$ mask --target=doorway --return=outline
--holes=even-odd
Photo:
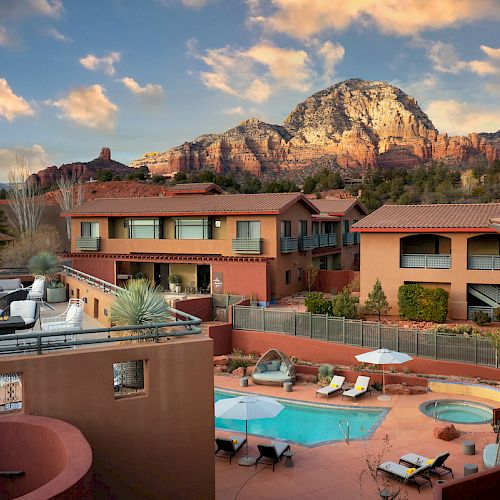
[[[93,316],[94,318],[98,318],[99,314],[99,300],[95,298],[94,301]]]
[[[202,293],[210,293],[210,265],[197,265],[197,286],[198,290]]]
[[[166,291],[169,287],[168,279],[169,271],[169,265],[166,263],[154,263],[154,280],[156,285],[161,285]]]

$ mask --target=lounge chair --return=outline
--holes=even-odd
[[[223,438],[216,438],[215,440],[217,448],[214,455],[229,458],[229,463],[231,464],[232,457],[235,456],[245,443],[246,442],[246,438],[242,436],[231,436],[227,439]]]
[[[43,299],[45,291],[45,277],[42,275],[36,275],[34,282],[30,286],[26,288],[28,291],[28,299],[31,300],[39,301],[43,307],[45,304]]]
[[[20,300],[11,302],[9,306],[2,313],[8,316],[16,316],[21,317],[24,322],[24,326],[17,326],[15,330],[29,330],[33,329],[40,316],[40,311],[39,304],[32,300]]]
[[[390,461],[388,461],[381,464],[377,467],[377,475],[379,471],[381,471],[390,475],[395,479],[397,479],[405,483],[417,486],[419,493],[420,491],[420,486],[427,484],[432,487],[432,483],[428,475],[430,464],[425,464],[418,468],[409,468],[406,466]]]
[[[281,441],[271,441],[271,445],[265,445],[259,444],[258,447],[260,455],[257,459],[255,465],[256,467],[259,462],[268,465],[272,465],[274,472],[274,466],[279,462],[285,451],[290,450],[290,446],[288,443]]]
[[[359,396],[365,394],[369,389],[370,377],[362,376],[358,376],[354,386],[354,388],[343,392],[342,399],[345,397],[351,397],[355,400]]]
[[[484,447],[483,453],[483,465],[485,470],[496,467],[500,465],[500,453],[499,448],[500,444],[489,444]]]
[[[430,464],[429,473],[437,476],[440,478],[449,474],[454,478],[452,469],[444,465],[444,463],[448,458],[450,456],[450,452],[445,452],[432,459],[416,454],[412,453],[402,456],[399,461],[400,465],[402,463],[414,467],[419,467],[425,464]]]
[[[325,386],[321,388],[316,391],[316,398],[318,394],[322,395],[326,395],[328,400],[329,395],[333,394],[341,390],[346,377],[335,375],[332,379],[329,385]]]

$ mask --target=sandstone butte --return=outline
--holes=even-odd
[[[252,118],[223,133],[203,135],[192,141],[162,152],[148,153],[131,163],[131,167],[147,166],[152,173],[163,174],[210,169],[218,173],[241,170],[258,175],[268,172],[297,171],[317,165],[336,164],[345,170],[350,167],[363,168],[378,166],[410,168],[433,160],[443,160],[450,164],[463,164],[480,157],[489,161],[500,159],[500,133],[472,133],[467,136],[451,136],[440,134],[429,118],[419,107],[416,100],[398,88],[384,82],[350,79],[318,92],[296,106],[281,125],[274,125]]]

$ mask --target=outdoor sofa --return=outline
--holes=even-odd
[[[242,447],[246,442],[246,438],[242,436],[231,436],[227,439],[223,438],[215,438],[217,448],[214,455],[222,457],[229,458],[229,463],[231,464],[232,457],[235,456]]]
[[[4,279],[0,280],[0,297],[2,297],[6,295],[15,290],[17,290],[23,288],[21,281],[22,280],[15,278],[17,279]]]
[[[285,354],[275,349],[271,349],[264,354],[259,360],[256,365],[252,376],[252,380],[255,384],[262,385],[281,386],[286,382],[294,383],[296,378],[294,365]]]
[[[332,379],[329,385],[322,387],[316,391],[316,398],[318,394],[322,395],[326,395],[328,400],[329,395],[333,394],[341,390],[343,385],[345,381],[345,377],[337,375],[335,375]]]
[[[12,301],[9,306],[2,313],[7,316],[17,316],[22,318],[24,322],[24,326],[15,327],[17,331],[18,330],[32,329],[35,325],[39,318],[40,312],[39,304],[36,301],[28,300]]]
[[[259,444],[257,446],[260,454],[256,461],[255,466],[259,463],[267,464],[268,465],[272,465],[273,471],[274,472],[275,465],[279,462],[285,451],[290,450],[290,446],[287,442],[279,441],[271,441],[271,445],[267,445]]]
[[[440,478],[449,474],[454,478],[452,469],[444,465],[450,454],[449,452],[445,452],[432,459],[414,453],[406,454],[400,458],[399,463],[413,467],[419,467],[423,465],[430,465],[428,472]]]

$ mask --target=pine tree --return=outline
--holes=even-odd
[[[386,296],[384,291],[382,287],[381,281],[377,278],[372,290],[368,295],[368,297],[365,303],[365,309],[369,312],[376,312],[378,315],[378,319],[380,322],[381,313],[385,313],[389,311],[390,307]]]

